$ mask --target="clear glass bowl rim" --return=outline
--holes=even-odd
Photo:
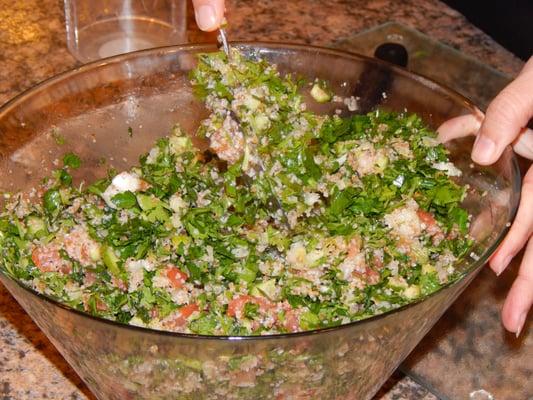
[[[513,151],[511,159],[512,167],[511,185],[513,193],[518,193],[516,201],[512,206],[510,217],[505,226],[491,246],[474,262],[469,265],[458,280],[448,283],[435,292],[400,307],[363,319],[336,326],[300,332],[265,335],[243,336],[211,335],[190,334],[160,330],[121,323],[100,317],[94,316],[71,307],[33,289],[26,286],[0,270],[1,274],[32,295],[55,306],[84,317],[118,328],[183,339],[202,339],[222,341],[254,341],[298,338],[313,335],[322,334],[372,322],[414,306],[458,283],[481,268],[499,245],[508,231],[517,211],[519,203],[521,186],[521,176],[517,158]],[[237,41],[230,44],[234,46],[245,48],[255,48],[269,50],[315,51],[319,54],[326,54],[370,63],[390,69],[394,73],[416,81],[435,91],[439,91],[452,98],[474,113],[479,111],[478,107],[470,100],[456,91],[421,74],[414,73],[385,61],[352,52],[324,47],[280,42],[254,41]],[[194,44],[188,44],[159,47],[132,52],[98,60],[65,71],[47,79],[29,88],[17,95],[0,107],[0,119],[13,108],[26,99],[51,86],[58,82],[66,80],[78,74],[107,65],[120,63],[126,60],[141,57],[151,57],[180,52],[190,52],[199,53],[219,50],[217,45],[208,43]],[[508,145],[506,151],[513,150]]]

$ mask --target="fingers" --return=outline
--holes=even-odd
[[[526,249],[520,268],[519,273],[507,297],[502,310],[502,320],[505,327],[508,331],[515,332],[517,337],[520,333],[525,323],[529,311],[533,302],[533,240],[530,240]]]
[[[455,139],[471,135],[476,135],[480,128],[484,118],[484,114],[479,111],[479,114],[470,114],[456,117],[446,121],[437,129],[439,142],[445,143]],[[533,159],[533,129],[523,128],[513,143],[513,148],[515,152],[523,157],[530,159]]]
[[[533,159],[533,130],[527,128],[522,130],[517,140],[515,140],[513,147],[515,152],[523,157],[530,159]]]
[[[487,110],[484,122],[482,124],[473,149],[472,158],[476,163],[486,165],[494,163],[501,155],[506,145],[512,143],[526,125],[533,114],[533,58],[532,56],[517,78],[506,87],[490,104]]]
[[[437,130],[438,134],[438,138],[441,143],[445,143],[451,140],[469,135],[473,135],[477,133],[483,121],[484,116],[482,112],[477,109],[475,114],[469,114],[453,118],[444,122]]]
[[[193,0],[193,4],[195,12],[195,16],[197,24],[200,29],[204,31],[213,31],[219,28],[224,18],[224,10],[225,12],[224,0]]]
[[[531,206],[533,203],[533,167],[530,167],[524,178],[522,188],[521,198],[518,212],[509,232],[504,240],[490,260],[490,265],[494,272],[498,275],[502,273],[508,265],[513,257],[520,251],[531,236],[533,232],[533,212],[531,212]]]

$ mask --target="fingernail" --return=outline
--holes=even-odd
[[[512,256],[508,256],[508,257],[504,259],[504,260],[500,265],[497,270],[496,275],[499,276],[507,267],[510,263],[512,259]]]
[[[483,164],[491,163],[496,151],[496,145],[493,140],[483,135],[478,135],[475,142],[473,147],[472,158],[476,163]]]
[[[214,7],[209,5],[202,5],[196,10],[195,15],[197,23],[200,29],[206,31],[213,30],[217,28],[217,18],[216,11]]]
[[[527,315],[527,312],[524,312],[520,315],[519,320],[518,328],[516,332],[516,337],[518,338],[524,326]]]

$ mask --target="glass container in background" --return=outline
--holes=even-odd
[[[67,37],[67,44],[70,51],[75,58],[83,63],[119,54],[155,47],[186,43],[186,25],[187,21],[186,8],[187,0],[64,0]]]

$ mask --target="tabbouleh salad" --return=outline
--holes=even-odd
[[[467,190],[452,180],[461,173],[449,160],[447,151],[436,139],[436,135],[414,114],[377,111],[348,117],[320,115],[307,111],[301,92],[310,86],[314,102],[336,101],[322,81],[307,85],[264,61],[248,60],[234,48],[231,61],[221,52],[199,55],[197,67],[191,72],[191,85],[210,113],[195,134],[209,141],[210,151],[200,151],[178,126],[140,159],[140,165],[85,186],[74,187],[70,172],[82,162],[74,153],[65,154],[62,167],[31,194],[12,194],[0,218],[0,267],[17,280],[78,310],[119,322],[162,330],[209,335],[260,335],[304,331],[348,323],[390,310],[429,294],[461,275],[453,265],[472,245],[468,235],[469,214],[459,206]],[[282,208],[272,207],[272,198],[278,199]]]

